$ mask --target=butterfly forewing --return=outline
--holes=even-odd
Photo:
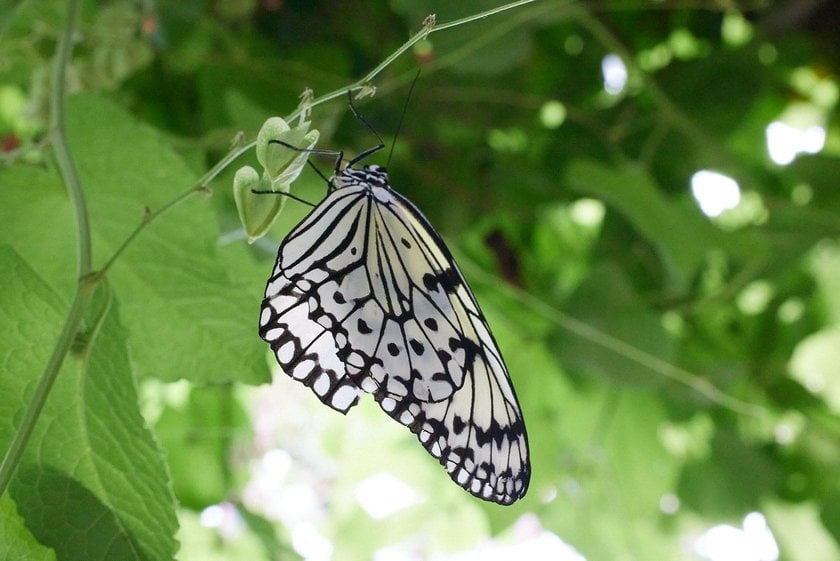
[[[454,481],[478,497],[508,505],[526,493],[530,474],[525,426],[504,362],[475,300],[444,243],[415,206],[390,188],[385,171],[372,165],[360,170],[347,168],[334,179],[335,189],[282,241],[274,273],[267,286],[260,325],[261,336],[269,342],[286,373],[311,387],[323,402],[344,413],[357,402],[360,392],[370,392],[391,417],[410,428],[428,451],[442,463]]]

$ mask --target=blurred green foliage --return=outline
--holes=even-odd
[[[279,241],[308,210],[290,200],[268,237],[247,245],[230,189],[236,167],[258,161],[252,149],[211,182],[212,197],[191,197],[156,217],[116,260],[98,289],[7,494],[0,498],[0,559],[172,559],[209,559],[293,559],[303,555],[301,521],[328,538],[335,559],[368,559],[383,547],[402,547],[422,557],[470,548],[489,533],[520,539],[509,527],[527,512],[589,559],[697,559],[690,541],[717,523],[735,524],[752,511],[764,512],[785,560],[828,560],[840,557],[840,154],[838,14],[832,3],[765,2],[681,3],[630,1],[598,3],[544,0],[433,34],[388,66],[374,81],[376,96],[359,102],[361,111],[389,142],[397,132],[410,81],[422,69],[388,164],[394,187],[417,204],[450,243],[495,332],[524,408],[533,456],[533,478],[528,497],[508,509],[482,503],[456,488],[407,432],[366,403],[341,418],[281,373],[270,387],[269,357],[256,332],[259,304]],[[102,267],[147,215],[176,200],[227,153],[238,130],[251,141],[267,117],[290,115],[307,86],[318,96],[348,87],[404,43],[433,12],[439,25],[501,5],[497,0],[356,2],[163,0],[156,2],[85,2],[68,75],[66,134],[90,208],[95,268]],[[0,449],[11,443],[61,328],[75,287],[75,234],[72,207],[48,141],[50,66],[66,19],[64,1],[0,2],[0,413]],[[320,147],[356,154],[376,144],[339,98],[313,108],[312,126],[321,132]],[[424,501],[376,520],[357,500],[357,484],[384,470],[407,482]],[[823,149],[780,166],[768,155],[766,126],[777,119],[800,128],[820,126],[826,133]],[[704,168],[726,174],[741,186],[741,204],[715,218],[704,215],[691,193],[691,175]],[[619,55],[627,70],[627,84],[615,95],[604,91],[602,62],[607,54]],[[291,187],[297,196],[316,202],[325,194],[323,180],[307,170]],[[204,510],[233,523],[208,529]],[[387,150],[369,160],[385,165]]]

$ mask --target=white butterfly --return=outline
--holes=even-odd
[[[269,343],[285,373],[311,388],[325,404],[345,414],[364,393],[371,393],[386,413],[416,434],[425,448],[444,466],[453,480],[478,498],[508,505],[525,495],[530,479],[527,437],[521,411],[501,354],[475,299],[442,239],[412,203],[391,188],[385,169],[377,166],[351,167],[358,157],[329,181],[329,194],[281,243],[274,272],[268,281],[260,317],[260,336]]]

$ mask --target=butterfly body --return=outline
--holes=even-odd
[[[285,372],[311,388],[325,404],[345,414],[365,393],[370,393],[387,414],[410,429],[447,470],[454,481],[478,497],[507,505],[524,495],[530,476],[525,426],[504,362],[476,301],[442,239],[416,207],[391,187],[385,170],[377,166],[347,167],[332,179],[327,197],[282,241],[273,273],[268,282],[260,318],[260,335],[269,343]]]

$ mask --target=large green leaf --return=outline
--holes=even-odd
[[[604,200],[610,208],[622,214],[650,244],[657,248],[665,269],[677,287],[682,287],[694,275],[710,250],[724,247],[742,254],[754,251],[753,246],[747,239],[726,234],[709,223],[696,208],[687,208],[677,201],[668,199],[657,187],[653,179],[641,167],[630,165],[616,168],[588,160],[578,160],[570,164],[566,176],[566,182],[578,192]]]
[[[587,278],[568,301],[565,310],[572,317],[599,331],[614,340],[667,362],[674,359],[675,344],[672,336],[664,329],[660,313],[653,309],[639,296],[622,271],[612,264],[602,264],[593,268]],[[553,339],[556,355],[567,370],[582,376],[598,376],[619,384],[634,386],[660,384],[664,379],[646,366],[640,365],[628,356],[604,345],[600,339],[562,329],[557,331]]]
[[[558,460],[555,469],[558,482],[553,507],[542,516],[545,525],[568,541],[590,559],[614,559],[629,555],[633,559],[660,559],[673,558],[675,536],[661,522],[660,502],[665,495],[674,493],[680,462],[666,451],[659,438],[659,430],[666,417],[663,406],[655,394],[638,391],[615,392],[601,385],[576,392],[562,403],[561,421],[556,427],[566,445],[553,451]]]
[[[723,429],[717,432],[711,442],[711,456],[688,463],[681,476],[679,486],[679,495],[687,507],[711,517],[742,516],[745,505],[755,505],[778,484],[780,473],[779,467],[773,463],[767,454],[751,446],[731,431]]]
[[[217,248],[218,230],[211,205],[196,196],[158,218],[138,237],[115,264],[108,277],[119,298],[138,375],[170,380],[184,378],[204,382],[238,380],[254,383],[264,381],[268,376],[255,326],[263,279],[249,278],[234,280],[225,269]],[[99,265],[118,248],[140,222],[146,207],[156,210],[189,188],[197,179],[153,130],[141,125],[101,96],[83,95],[71,100],[68,109],[68,133],[88,200],[93,233],[95,265]],[[65,294],[71,289],[74,251],[70,208],[58,178],[53,174],[22,168],[1,172],[4,188],[0,194],[0,219],[6,226],[0,233],[0,240],[14,245],[50,283]]]
[[[75,348],[67,355],[12,483],[11,494],[26,525],[38,541],[54,549],[59,559],[100,560],[170,560],[176,551],[174,502],[161,451],[139,412],[135,387],[123,330],[119,322],[115,301],[106,314],[101,330],[85,352]],[[1,324],[9,327],[0,342],[0,360],[4,374],[0,380],[0,394],[4,395],[0,428],[0,448],[5,449],[20,426],[23,411],[29,404],[36,384],[47,361],[64,318],[64,305],[46,284],[9,246],[2,246],[0,260],[4,289],[0,295]]]

